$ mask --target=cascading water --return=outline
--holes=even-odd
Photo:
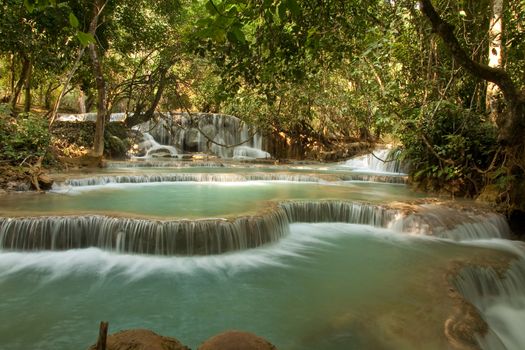
[[[342,166],[356,171],[367,172],[390,173],[391,174],[405,174],[405,166],[398,159],[398,151],[387,148],[381,148],[375,150],[368,154],[352,158],[344,163]]]
[[[217,254],[235,250],[252,248],[277,241],[287,234],[290,223],[301,222],[315,223],[326,222],[340,222],[384,228],[389,228],[396,232],[414,234],[439,236],[444,238],[460,240],[481,238],[506,237],[508,229],[503,218],[494,214],[486,216],[470,212],[461,212],[464,221],[451,219],[459,213],[450,209],[444,210],[436,209],[431,216],[420,213],[408,215],[398,209],[357,202],[335,201],[295,201],[282,203],[277,207],[255,216],[243,216],[230,221],[222,219],[161,221],[157,220],[116,218],[103,216],[80,216],[17,218],[8,218],[0,219],[0,249],[19,250],[63,250],[93,247],[120,252],[160,255],[172,255]]]
[[[159,255],[208,255],[252,248],[277,240],[288,232],[288,222],[281,211],[276,210],[268,214],[254,217],[242,217],[232,221],[222,219],[186,221],[157,221],[96,216],[27,218],[16,218],[0,219],[0,249],[6,249],[20,251],[63,250],[93,247],[121,253],[133,253]]]
[[[303,182],[322,182],[322,178],[309,175],[293,174],[274,174],[270,173],[242,174],[238,174],[194,173],[171,173],[167,174],[122,175],[90,177],[75,179],[69,179],[63,182],[55,182],[53,185],[53,190],[58,192],[70,190],[72,187],[95,186],[100,186],[108,184],[132,184],[151,183],[174,182],[236,182],[259,181],[280,181]]]
[[[184,169],[117,168],[88,177],[57,181],[51,194],[1,194],[0,209],[0,314],[10,321],[0,323],[0,348],[8,350],[84,348],[93,341],[93,331],[101,319],[108,319],[115,329],[146,327],[179,339],[194,348],[204,339],[227,328],[243,328],[262,335],[281,348],[293,350],[400,349],[460,349],[446,335],[449,318],[457,305],[450,295],[454,288],[475,307],[488,325],[488,331],[472,335],[483,349],[522,349],[525,299],[525,261],[522,244],[506,240],[511,235],[503,217],[475,207],[466,209],[459,204],[437,204],[395,183],[371,183],[353,176],[391,177],[387,174],[360,174],[343,167],[305,170],[286,168],[286,173],[275,169],[221,167],[222,163],[191,163],[178,165]],[[156,161],[148,160],[150,166],[159,166]]]
[[[145,154],[144,158],[148,158],[161,155],[162,156],[166,155],[166,151],[170,157],[177,157],[178,153],[179,153],[175,147],[167,145],[162,145],[155,141],[155,139],[148,132],[143,134],[144,141],[139,144],[139,149],[145,150]]]
[[[95,122],[97,117],[97,113],[70,114],[60,113],[55,120],[65,122]],[[111,122],[121,122],[125,120],[128,114],[125,113],[112,113],[109,118]]]
[[[156,140],[164,144],[173,145],[183,153],[211,153],[223,158],[251,159],[272,157],[269,153],[262,150],[263,146],[263,139],[257,130],[233,116],[219,114],[197,113],[190,115],[186,113],[165,114],[158,121],[145,123],[139,126],[138,130],[150,132]]]
[[[492,350],[506,349],[511,350],[517,350],[522,349],[525,342],[525,335],[522,330],[525,320],[525,245],[521,244],[513,244],[506,241],[496,242],[496,245],[517,255],[515,261],[511,263],[510,267],[506,266],[499,267],[499,271],[492,267],[485,267],[469,266],[462,269],[453,283],[462,295],[480,311],[482,317],[489,324],[489,332],[486,336],[479,335],[477,339],[479,344],[483,349]]]

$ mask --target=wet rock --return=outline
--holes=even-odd
[[[134,329],[132,330],[127,330],[115,333],[108,336],[106,350],[191,350],[175,338],[173,338],[159,335],[149,330],[143,329]],[[96,350],[96,345],[92,345],[87,350]]]
[[[31,189],[31,185],[27,182],[21,181],[11,181],[6,183],[5,189],[8,191],[28,191]]]
[[[52,187],[54,181],[49,175],[45,174],[40,174],[37,179],[41,190],[50,190]]]
[[[194,128],[190,128],[192,129],[187,130],[184,136],[183,149],[192,152],[197,152],[201,143],[203,140],[200,133],[197,129]]]
[[[204,342],[197,350],[278,350],[275,346],[266,340],[252,333],[234,330],[230,331],[227,331],[212,337]]]

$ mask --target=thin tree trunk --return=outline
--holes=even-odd
[[[10,101],[12,96],[13,96],[15,88],[16,72],[15,65],[16,65],[15,61],[14,54],[11,54],[10,65],[10,76],[11,74],[10,81],[10,95],[9,93],[10,99],[9,99]]]
[[[51,113],[50,118],[49,126],[51,126],[54,122],[59,108],[62,100],[65,95],[68,91],[68,86],[74,74],[78,68],[80,64],[81,59],[85,51],[83,46],[79,51],[76,59],[74,64],[72,68],[69,72],[65,82],[64,83],[61,91],[59,96],[55,102]]]
[[[502,44],[503,22],[504,0],[492,0],[492,15],[490,20],[489,33],[489,40],[488,67],[501,68],[503,60]],[[486,109],[488,112],[492,123],[496,124],[497,117],[500,110],[501,91],[495,83],[489,81],[487,84],[486,99]]]
[[[92,65],[92,71],[95,78],[97,90],[97,114],[94,139],[92,155],[95,157],[102,157],[104,150],[104,135],[107,110],[106,109],[106,84],[98,50],[94,43],[89,43],[88,49]],[[105,1],[101,0],[95,0],[93,7],[93,18],[90,24],[89,32],[95,37],[98,24],[99,17],[105,5]]]
[[[150,120],[153,116],[159,104],[161,99],[168,80],[169,66],[159,68],[158,86],[153,100],[151,104],[147,110],[143,113],[135,113],[131,116],[126,119],[126,126],[131,127],[146,121]]]
[[[61,86],[59,85],[55,85],[54,87],[52,82],[49,83],[44,96],[44,105],[47,110],[51,109],[51,102],[52,92],[58,88]]]
[[[24,112],[29,112],[31,107],[31,89],[32,69],[32,62],[33,61],[29,60],[29,67],[28,67],[24,83]]]
[[[30,65],[30,61],[26,55],[21,55],[22,57],[22,67],[20,76],[14,88],[13,93],[11,97],[10,103],[13,110],[15,110],[18,99],[27,76]]]
[[[86,101],[84,92],[81,88],[80,90],[78,100],[79,109],[79,113],[83,114],[86,113]]]

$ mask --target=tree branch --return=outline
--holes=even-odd
[[[420,0],[421,12],[426,16],[431,23],[434,32],[440,36],[453,57],[463,68],[476,77],[492,82],[500,87],[508,103],[512,103],[518,99],[519,92],[512,80],[505,70],[499,68],[495,68],[473,61],[467,54],[458,41],[454,33],[454,27],[450,24],[442,19],[433,6],[431,0]]]

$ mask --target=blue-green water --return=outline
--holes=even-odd
[[[228,329],[240,329],[254,332],[267,338],[281,349],[422,349],[442,349],[447,347],[443,334],[443,323],[448,311],[445,292],[440,281],[449,261],[471,254],[482,254],[487,250],[431,239],[412,238],[380,229],[348,224],[293,224],[290,236],[278,243],[252,250],[219,256],[178,258],[119,255],[94,249],[60,252],[24,253],[0,252],[0,319],[0,348],[6,350],[45,349],[82,349],[96,340],[98,321],[109,320],[111,332],[132,328],[149,328],[164,335],[174,336],[193,348],[208,337]]]
[[[444,335],[444,324],[453,311],[447,272],[458,261],[493,259],[509,260],[509,252],[491,240],[465,243],[426,237],[414,237],[370,226],[336,223],[310,224],[296,223],[290,226],[290,234],[277,242],[254,249],[213,256],[187,257],[167,257],[118,254],[93,248],[58,252],[0,252],[0,350],[52,349],[84,349],[96,341],[100,320],[110,321],[110,332],[133,328],[147,328],[164,335],[176,337],[194,349],[207,338],[228,329],[239,329],[253,332],[268,339],[281,350],[414,349],[449,349],[450,345]],[[312,183],[246,181],[242,182],[187,182],[109,185],[62,188],[52,194],[3,194],[0,201],[0,216],[107,214],[129,217],[190,218],[228,217],[256,213],[284,200],[318,201],[328,199],[371,202],[381,204],[422,197],[402,185],[343,181]],[[495,310],[501,334],[505,334],[510,319],[514,324],[525,324],[521,318]],[[138,170],[121,170],[121,173],[142,174],[162,172],[157,169]],[[515,334],[508,331],[507,344],[520,344]],[[316,173],[334,173],[340,170],[317,168]],[[217,169],[198,169],[198,173],[215,173]],[[225,169],[224,173],[236,174],[243,171]],[[514,314],[523,313],[521,308],[513,308]],[[288,170],[299,173],[312,169]],[[502,348],[519,350],[513,345]],[[510,304],[505,300],[496,306]]]
[[[273,203],[285,200],[317,200],[328,199],[361,200],[376,202],[385,202],[404,199],[416,198],[421,195],[408,191],[404,185],[357,182],[353,183],[341,182],[330,184],[281,182],[248,181],[246,182],[191,182],[124,184],[112,184],[101,186],[90,186],[70,188],[67,192],[39,194],[32,193],[24,194],[17,193],[8,195],[0,202],[0,213],[22,215],[29,213],[41,215],[84,214],[103,214],[114,213],[130,216],[152,216],[170,218],[200,218],[233,216],[256,212],[266,208]]]

